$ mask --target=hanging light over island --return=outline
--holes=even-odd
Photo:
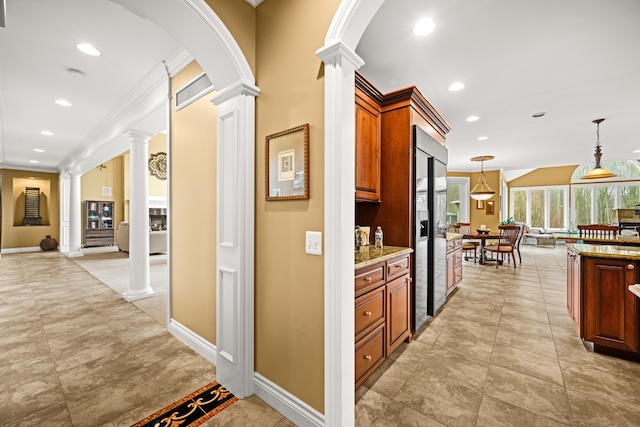
[[[606,119],[602,118],[591,121],[597,125],[597,141],[596,141],[594,157],[596,162],[594,168],[582,177],[582,179],[601,179],[615,177],[616,175],[601,166],[601,159],[602,155],[600,143],[599,138],[599,124]]]
[[[483,168],[483,162],[494,159],[495,157],[491,155],[485,155],[481,156],[473,157],[469,160],[477,162],[477,161],[481,162],[481,171],[480,176],[478,182],[475,186],[470,193],[471,197],[476,200],[487,200],[491,198],[495,193],[490,187],[487,183]]]

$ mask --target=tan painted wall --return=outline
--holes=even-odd
[[[314,53],[322,46],[332,18],[339,4],[339,0],[321,1],[278,1],[264,1],[257,9],[256,58],[257,84],[262,90],[256,101],[256,272],[255,364],[256,371],[298,397],[319,411],[324,412],[324,361],[323,296],[324,290],[323,257],[305,254],[305,230],[323,231],[324,187],[323,131],[324,121],[324,84],[322,62]],[[310,199],[295,201],[265,201],[265,136],[300,125],[310,123]]]
[[[81,201],[90,200],[102,200],[115,202],[113,223],[116,230],[118,223],[124,219],[124,185],[123,168],[124,164],[122,156],[118,156],[103,164],[108,167],[104,169],[95,168],[81,176]],[[111,196],[103,196],[103,187],[111,187]],[[117,232],[114,237],[117,241]],[[84,210],[82,212],[83,217],[84,219]],[[84,222],[82,225],[84,231]]]
[[[210,101],[211,93],[177,112],[172,104],[171,171],[171,221],[169,228],[171,235],[171,298],[172,310],[171,317],[214,345],[216,341],[216,182],[216,109]],[[172,89],[174,100],[176,91],[202,73],[201,67],[195,61],[172,79]]]
[[[488,184],[496,193],[492,198],[487,201],[494,201],[494,215],[488,215],[486,208],[486,200],[482,209],[477,209],[477,201],[471,197],[469,202],[470,210],[470,219],[471,229],[473,230],[483,224],[492,230],[498,230],[501,216],[500,205],[501,179],[501,172],[497,170],[493,171],[485,171],[485,176]],[[469,173],[457,172],[448,172],[447,176],[466,177],[470,177],[470,191],[478,182],[480,172]]]
[[[540,186],[563,185],[570,185],[572,174],[579,165],[571,165],[567,166],[542,168],[536,169],[533,171],[509,182],[509,187],[523,187]]]
[[[256,38],[256,14],[255,10],[248,2],[244,1],[216,0],[205,0],[208,5],[214,10],[216,14],[225,24],[242,50],[249,65],[255,76],[256,72],[255,59],[256,46],[255,42]]]
[[[58,174],[30,171],[3,169],[0,171],[2,179],[2,223],[1,248],[5,249],[12,248],[19,248],[38,247],[40,242],[47,234],[60,241],[58,233],[60,228],[59,218],[60,208],[59,178]],[[28,226],[16,225],[13,224],[21,224],[24,216],[24,192],[27,185],[41,188],[41,215],[44,223],[49,225]]]

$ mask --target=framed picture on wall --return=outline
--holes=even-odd
[[[483,209],[485,208],[485,204],[484,200],[477,200],[476,203],[476,209]]]
[[[494,207],[494,201],[487,201],[486,204],[486,215],[494,215],[495,212]]]

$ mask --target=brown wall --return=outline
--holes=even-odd
[[[0,173],[2,178],[2,221],[1,248],[5,249],[12,248],[21,248],[38,247],[40,242],[47,234],[59,241],[60,219],[60,207],[59,178],[59,174],[7,169],[2,169]],[[27,185],[41,188],[41,202],[40,207],[43,223],[48,225],[21,226],[24,215],[24,192]]]

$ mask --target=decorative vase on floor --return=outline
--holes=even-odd
[[[43,251],[49,251],[57,249],[58,245],[58,243],[55,238],[51,238],[51,236],[50,235],[46,235],[45,239],[44,239],[40,242],[40,246]]]

